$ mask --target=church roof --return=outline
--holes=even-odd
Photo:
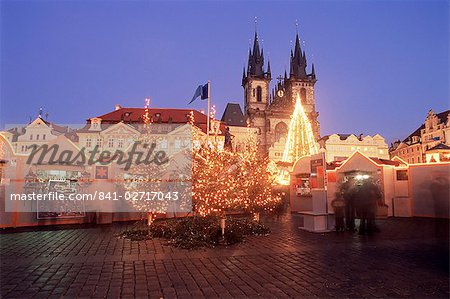
[[[228,103],[222,116],[221,121],[230,126],[242,126],[242,127],[246,126],[246,122],[241,108],[239,104],[237,103]]]
[[[305,79],[307,78],[306,67],[307,65],[305,52],[301,50],[300,40],[297,32],[295,43],[295,45],[294,52],[291,52],[290,77],[294,77],[296,79]]]
[[[242,80],[242,86],[244,86],[247,79],[250,78],[266,79],[271,80],[271,76],[270,61],[268,64],[266,73],[264,70],[264,49],[260,48],[258,35],[256,31],[255,32],[253,44],[253,49],[249,49],[247,65],[247,72],[245,72],[245,66],[244,68]]]

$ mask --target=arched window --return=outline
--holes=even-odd
[[[301,103],[305,104],[306,102],[306,90],[305,88],[301,88],[300,93]]]
[[[260,102],[262,101],[262,89],[259,85],[256,90],[256,93],[257,101]]]
[[[288,126],[283,122],[279,122],[275,127],[275,141],[279,141],[281,137],[285,137],[287,135],[288,131]]]

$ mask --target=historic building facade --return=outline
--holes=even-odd
[[[390,148],[390,154],[391,158],[397,156],[410,164],[419,163],[426,163],[450,160],[450,110],[445,111],[437,114],[432,111],[434,110],[429,110],[423,124],[417,129],[402,141],[399,140],[393,143]]]
[[[260,47],[257,33],[255,32],[253,48],[249,50],[247,69],[244,68],[242,80],[242,86],[244,90],[244,115],[250,127],[258,129],[258,138],[261,149],[267,152],[270,157],[277,160],[281,158],[284,145],[288,130],[291,115],[294,109],[296,98],[300,97],[302,105],[311,123],[315,139],[319,139],[320,134],[319,129],[318,114],[315,107],[314,87],[317,80],[315,74],[314,65],[312,65],[311,72],[307,73],[307,61],[305,52],[301,50],[300,40],[297,33],[294,50],[290,54],[290,64],[289,77],[286,71],[284,75],[277,78],[278,82],[273,89],[269,88],[272,77],[269,60],[265,69],[265,63],[264,52]]]
[[[388,145],[385,140],[381,135],[377,134],[373,136],[360,134],[359,136],[352,134],[334,134],[322,137],[319,141],[320,146],[326,151],[326,162],[343,161],[352,155],[355,151],[359,151],[369,157],[381,159],[389,159]]]
[[[25,126],[12,128],[2,133],[11,145],[15,153],[23,154],[27,154],[31,152],[31,146],[34,145],[40,146],[41,145],[47,144],[53,140],[57,139],[59,136],[63,135],[73,142],[78,142],[75,130],[65,126],[60,126],[46,120],[39,114],[35,119]]]

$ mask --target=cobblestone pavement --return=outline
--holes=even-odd
[[[226,248],[205,249],[192,251],[169,247],[159,240],[132,241],[120,239],[114,236],[131,224],[127,223],[90,227],[86,226],[68,227],[15,232],[5,231],[0,235],[1,256],[1,297],[8,298],[59,298],[88,297],[103,298],[152,297],[156,298],[249,297],[392,297],[430,297],[449,298],[449,222],[445,220],[417,219],[391,219],[378,221],[381,232],[373,236],[361,236],[351,233],[340,233],[314,234],[298,230],[299,217],[289,215],[279,220],[264,220],[273,231],[268,237],[248,237],[244,243]]]

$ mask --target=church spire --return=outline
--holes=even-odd
[[[258,34],[255,27],[255,31],[252,49],[249,49],[247,77],[259,78],[264,79],[270,79],[270,71],[269,68],[266,74],[264,71],[264,50],[260,46],[259,41]]]
[[[267,74],[267,78],[270,79],[271,77],[271,71],[270,64],[270,60],[268,59],[267,73],[265,74]]]
[[[304,79],[307,77],[306,70],[306,56],[304,52],[301,48],[300,39],[297,32],[296,36],[294,52],[292,54],[292,49],[291,52],[291,77],[293,77],[296,79]]]

